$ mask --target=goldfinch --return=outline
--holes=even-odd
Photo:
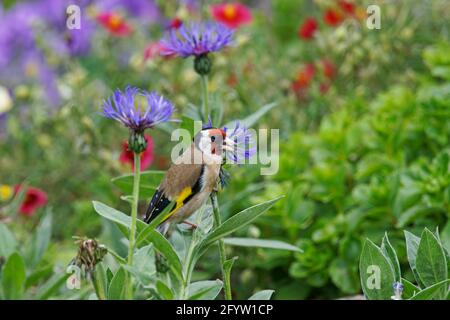
[[[167,232],[170,223],[179,223],[184,221],[203,205],[204,205],[215,188],[219,178],[225,150],[233,151],[233,141],[226,138],[226,133],[224,130],[215,128],[207,128],[200,131],[195,137],[193,141],[186,151],[177,158],[168,170],[164,178],[151,200],[146,213],[144,221],[149,223],[162,213],[171,202],[175,202],[174,207],[160,225],[158,229],[164,234]]]

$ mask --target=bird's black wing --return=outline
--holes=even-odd
[[[147,209],[144,221],[147,223],[149,223],[155,219],[159,214],[165,210],[167,206],[171,203],[171,199],[165,195],[164,189],[160,186],[153,196]],[[186,187],[188,189],[188,193],[180,192],[179,196],[176,197],[176,199],[172,199],[176,202],[176,205],[168,215],[168,217],[182,206],[188,202],[191,198],[201,191],[202,185],[202,177],[204,173],[204,167],[202,164],[200,174],[194,184]]]

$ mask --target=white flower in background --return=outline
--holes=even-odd
[[[0,87],[0,114],[9,111],[12,107],[13,105],[11,97],[8,91],[5,87],[1,86]]]

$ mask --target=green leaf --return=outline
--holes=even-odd
[[[54,274],[45,284],[41,286],[36,294],[36,299],[41,300],[46,300],[53,295],[57,293],[57,292],[63,284],[65,284],[70,275],[69,273],[62,273],[60,274]]]
[[[212,281],[200,281],[189,284],[188,289],[189,295],[187,300],[211,300],[215,299],[221,290],[223,285],[222,281],[218,280]]]
[[[285,250],[297,252],[303,252],[300,248],[282,241],[274,240],[263,239],[243,238],[239,238],[225,238],[224,243],[228,245],[246,247],[255,247],[272,249]]]
[[[182,272],[182,266],[178,255],[173,247],[168,240],[157,231],[154,230],[147,236],[146,241],[153,244],[155,249],[163,255],[167,260],[168,265],[171,270],[179,281],[183,279]]]
[[[360,288],[358,280],[358,276],[356,271],[357,267],[352,263],[342,258],[336,258],[330,263],[329,270],[329,274],[333,283],[343,292],[349,294],[353,294],[359,292]]]
[[[284,196],[281,196],[274,199],[268,201],[248,208],[236,214],[228,219],[219,226],[212,231],[202,242],[200,246],[204,248],[208,246],[218,240],[224,237],[249,224],[254,220],[271,208],[274,204]]]
[[[121,212],[102,203],[95,201],[93,201],[93,205],[96,212],[103,217],[120,225],[122,225],[128,228],[130,228],[131,222],[131,217]]]
[[[165,171],[153,170],[141,172],[141,181],[139,187],[140,194],[146,197],[150,197],[153,193],[158,187],[165,174]],[[133,184],[133,173],[129,174],[126,174],[112,179],[111,182],[119,188],[126,194],[132,194]]]
[[[407,299],[410,298],[416,294],[420,291],[420,288],[415,285],[409,281],[403,278],[402,277],[401,283],[403,284],[404,288],[402,295],[402,297]]]
[[[417,272],[423,284],[428,287],[447,279],[448,272],[446,259],[444,251],[439,241],[431,231],[425,228],[422,234],[417,253],[416,264]],[[442,297],[446,296],[446,291],[442,291]]]
[[[143,247],[139,249],[135,252],[133,260],[134,262],[132,267],[124,265],[125,269],[133,274],[136,278],[143,286],[147,286],[151,283],[154,278],[156,272],[155,261],[155,257],[152,243],[150,245]]]
[[[49,278],[53,273],[53,265],[50,264],[38,269],[34,271],[27,277],[26,281],[25,288],[28,288],[36,285],[43,279]]]
[[[420,238],[411,233],[407,231],[404,231],[406,243],[407,255],[408,261],[415,278],[418,284],[420,285],[421,283],[420,279],[417,273],[416,266],[416,262],[417,250],[419,246],[420,240]]]
[[[174,296],[172,291],[165,283],[160,280],[157,280],[156,284],[156,288],[158,292],[158,294],[166,300],[172,300]]]
[[[120,300],[124,299],[125,295],[126,283],[126,272],[121,266],[114,275],[109,286],[108,293],[108,300]]]
[[[230,128],[234,128],[237,121],[239,121],[241,126],[249,128],[253,126],[257,121],[273,108],[279,104],[277,102],[273,102],[265,105],[260,108],[255,112],[244,119],[238,120],[238,119],[228,122],[224,127]]]
[[[108,291],[108,284],[107,275],[104,267],[102,261],[95,266],[95,269],[93,275],[93,285],[98,299],[101,300],[106,300],[108,296],[107,289]]]
[[[23,296],[25,286],[26,276],[25,264],[23,258],[16,251],[10,255],[5,264],[2,271],[2,282],[4,298],[8,300],[20,300]]]
[[[391,244],[388,237],[387,233],[386,232],[382,240],[381,249],[385,255],[387,257],[388,257],[396,276],[396,281],[400,282],[401,278],[401,275],[400,264],[395,250]]]
[[[52,216],[49,211],[41,221],[35,231],[29,243],[27,248],[25,257],[26,257],[27,266],[33,269],[40,261],[42,257],[47,249],[50,242],[52,229]]]
[[[14,236],[10,231],[5,224],[1,223],[0,224],[0,257],[4,257],[5,259],[11,255],[16,249],[17,245],[17,243]]]
[[[429,300],[437,298],[438,299],[445,299],[446,296],[442,296],[442,292],[448,292],[450,281],[450,279],[446,279],[422,290],[408,300]]]
[[[275,290],[262,290],[252,295],[248,300],[270,300],[272,295],[273,295],[274,291]]]
[[[364,244],[360,260],[360,275],[362,288],[365,295],[369,300],[378,300],[389,299],[393,294],[392,286],[395,281],[395,274],[387,257],[383,254],[382,250],[371,241],[367,239]]]
[[[171,211],[175,203],[171,202],[163,211],[163,212],[158,215],[150,224],[146,225],[144,229],[138,234],[136,241],[136,246],[139,247],[145,240],[148,235],[165,219],[167,214]]]

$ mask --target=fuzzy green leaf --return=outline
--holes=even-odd
[[[3,268],[2,273],[2,282],[4,298],[8,300],[18,300],[22,298],[24,292],[26,277],[25,263],[22,257],[19,253],[15,252],[9,256]]]

